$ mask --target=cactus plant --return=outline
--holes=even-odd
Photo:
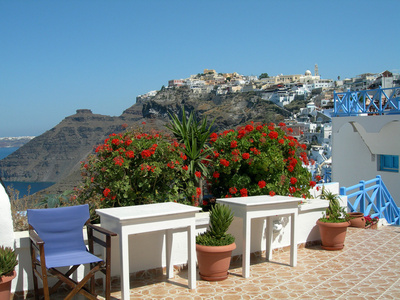
[[[234,243],[235,239],[231,234],[227,234],[228,229],[233,220],[233,214],[228,206],[224,205],[217,204],[210,210],[210,225],[209,230],[204,233],[197,236],[196,239],[196,243],[200,245],[209,246],[221,246],[228,245]]]
[[[1,246],[0,249],[0,277],[5,276],[3,275],[8,275],[14,271],[15,267],[18,263],[17,256],[15,252],[11,247],[7,247]]]

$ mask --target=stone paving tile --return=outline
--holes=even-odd
[[[209,282],[201,280],[197,275],[197,287],[194,291],[187,288],[187,270],[176,271],[173,279],[167,279],[165,275],[159,274],[150,277],[150,272],[143,272],[142,278],[136,279],[132,276],[131,281],[130,299],[162,299],[169,300],[202,299],[225,300],[248,299],[349,299],[353,300],[362,299],[400,299],[400,227],[388,226],[375,230],[367,230],[355,228],[348,228],[345,247],[340,251],[325,251],[319,246],[298,249],[298,265],[293,268],[288,265],[290,256],[288,251],[276,251],[269,263],[260,255],[251,258],[251,278],[242,278],[241,259],[237,258],[231,263],[230,276],[226,280],[218,282]],[[121,299],[119,280],[115,278],[112,282],[112,299]],[[67,292],[61,287],[58,293],[52,296],[53,300],[63,299]],[[98,286],[98,292],[102,294],[102,288]],[[73,299],[85,299],[80,296]],[[14,296],[18,300],[23,298]],[[25,299],[34,299],[30,296]]]

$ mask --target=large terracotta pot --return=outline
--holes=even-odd
[[[218,281],[226,279],[228,276],[228,272],[230,264],[232,251],[236,248],[236,244],[235,243],[225,246],[205,246],[196,244],[196,248],[199,272],[201,279],[208,281]]]
[[[364,214],[360,212],[351,212],[349,213],[350,221],[351,225],[349,226],[354,227],[361,228],[365,228],[365,221]]]
[[[350,226],[350,222],[332,223],[322,222],[318,219],[317,224],[319,226],[320,234],[322,242],[322,248],[326,250],[339,250],[343,249],[347,230],[346,228]]]
[[[17,274],[15,270],[14,270],[11,276],[2,276],[0,279],[0,300],[10,300],[11,292],[11,284],[12,280],[16,277]]]

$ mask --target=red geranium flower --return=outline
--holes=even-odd
[[[260,189],[264,188],[266,186],[266,182],[263,180],[262,180],[258,182],[258,185]]]
[[[130,150],[125,153],[126,157],[130,158],[134,158],[134,151]]]
[[[105,188],[107,189],[104,189],[103,194],[105,197],[108,197],[109,193],[110,195],[111,190],[109,188]]]
[[[248,153],[243,153],[242,156],[242,158],[246,160],[250,158],[250,154]]]
[[[201,172],[200,171],[196,171],[195,174],[196,177],[200,178],[201,176]]]
[[[268,134],[271,139],[277,139],[278,137],[278,132],[274,131],[272,131]]]
[[[219,173],[215,171],[213,174],[214,179],[215,178],[219,178],[220,176],[220,174]]]
[[[294,177],[291,177],[290,182],[292,185],[295,185],[297,181],[298,180]]]
[[[248,192],[246,188],[242,188],[240,191],[241,197],[247,197],[248,196]]]
[[[220,164],[225,165],[223,166],[228,167],[229,165],[229,161],[228,161],[225,159],[221,159],[220,162]]]
[[[218,137],[217,133],[212,133],[210,136],[211,141],[210,139],[211,142],[215,142],[218,138]]]
[[[309,185],[312,187],[314,187],[316,184],[316,182],[314,181],[310,181]]]
[[[187,165],[183,165],[185,166],[182,166],[182,169],[186,171],[188,170],[188,166]]]
[[[254,130],[254,127],[251,125],[246,125],[245,128],[246,131],[250,132]]]
[[[270,191],[269,194],[270,196],[274,196],[276,193],[274,191]]]
[[[229,187],[229,193],[234,194],[238,193],[237,192],[237,189],[235,187],[231,187],[230,189]]]
[[[230,146],[232,148],[238,147],[237,146],[237,142],[238,141],[235,140],[231,141]]]

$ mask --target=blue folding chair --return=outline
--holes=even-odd
[[[75,206],[45,209],[28,209],[27,212],[29,227],[30,243],[35,296],[35,299],[39,299],[38,277],[43,281],[43,292],[45,300],[50,299],[50,294],[55,293],[63,282],[72,288],[72,290],[65,299],[70,299],[79,292],[89,299],[96,299],[94,275],[97,271],[101,271],[106,275],[105,286],[105,295],[106,299],[110,299],[111,282],[111,273],[110,269],[111,259],[111,237],[116,235],[116,234],[97,226],[92,225],[89,220],[89,206],[87,204]],[[90,270],[86,276],[78,283],[70,277],[81,264],[90,264]],[[94,242],[105,248],[105,261],[93,254]],[[49,290],[47,272],[55,276],[60,280]],[[83,236],[83,225],[87,227],[89,251],[86,247]],[[93,235],[93,230],[102,234],[105,236],[105,241]],[[69,269],[65,274],[57,269],[63,267],[69,267]],[[85,285],[90,280],[89,290]]]

